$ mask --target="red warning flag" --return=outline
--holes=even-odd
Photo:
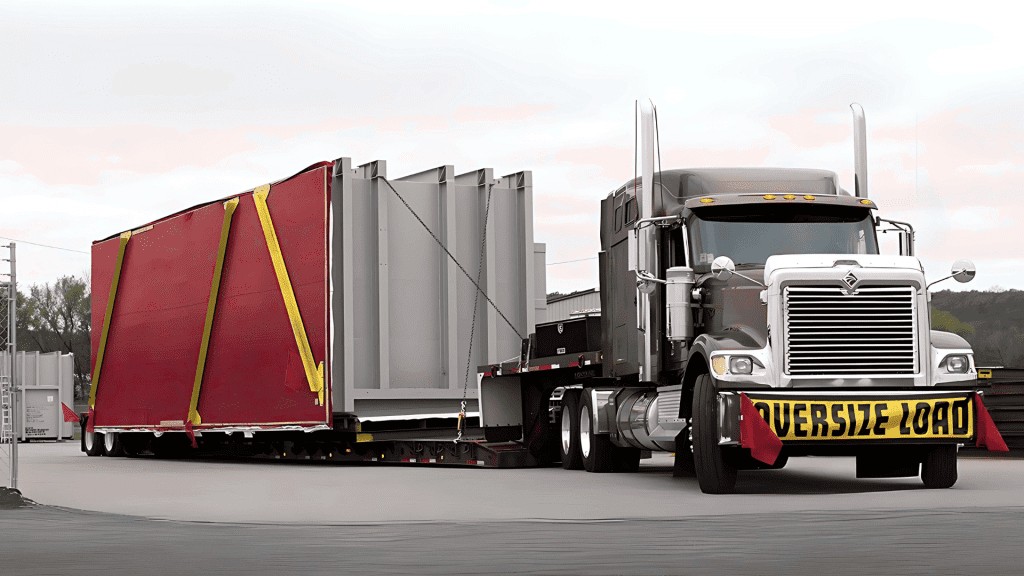
[[[741,410],[740,435],[741,447],[751,449],[751,456],[757,460],[770,465],[774,464],[783,446],[782,442],[760,414],[752,402],[745,394],[741,392]]]
[[[79,416],[75,413],[73,409],[69,407],[64,403],[62,401],[63,419],[64,422],[79,422]]]
[[[977,408],[977,421],[976,446],[981,447],[986,447],[989,451],[1004,452],[1008,452],[1009,450],[1005,442],[984,405],[981,395],[977,394],[975,396]]]
[[[185,428],[186,434],[191,443],[191,448],[198,448],[191,420],[185,420]]]

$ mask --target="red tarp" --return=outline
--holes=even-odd
[[[96,397],[95,426],[160,427],[185,428],[171,423],[187,419],[224,215],[223,203],[217,202],[156,222],[150,230],[133,235],[126,246]],[[251,192],[242,194],[232,220],[198,408],[203,423],[197,429],[229,425],[313,425],[330,423],[329,385],[325,382],[325,406],[318,406],[309,387]],[[315,363],[325,362],[325,380],[328,376],[327,225],[329,193],[329,168],[317,168],[272,186],[267,202]],[[117,257],[119,237],[93,244],[92,287],[92,358],[95,367],[104,316]]]

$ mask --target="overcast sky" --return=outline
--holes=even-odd
[[[951,289],[1024,288],[1024,257],[1018,231],[1024,220],[1024,39],[1013,4],[868,2],[788,4],[772,2],[716,8],[709,3],[565,2],[372,3],[144,2],[67,3],[3,1],[0,13],[0,236],[88,252],[90,242],[181,209],[290,175],[315,161],[348,156],[357,164],[385,158],[391,178],[450,163],[459,173],[489,166],[498,174],[534,171],[535,241],[546,242],[548,263],[594,257],[599,247],[599,200],[633,175],[633,102],[647,95],[658,105],[663,167],[779,166],[833,169],[851,191],[853,164],[850,102],[862,103],[867,115],[870,192],[885,217],[913,222],[929,280],[945,276],[955,258],[972,258],[979,269],[973,284],[940,284]],[[18,243],[19,286],[87,271],[89,255]],[[547,266],[549,292],[596,287],[597,259]]]

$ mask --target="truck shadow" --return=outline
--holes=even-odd
[[[739,472],[735,493],[748,494],[843,494],[902,491],[921,489],[926,489],[919,478],[859,479],[854,476],[845,477],[834,474],[809,472],[801,470],[757,470]]]
[[[745,470],[739,472],[735,489],[735,494],[772,495],[809,495],[848,494],[903,491],[926,489],[920,479],[916,477],[884,479],[857,479],[852,472],[847,476],[839,474],[835,471],[821,472],[802,470],[787,470]],[[694,490],[700,490],[695,476],[672,477],[672,467],[650,467],[642,470],[641,473],[653,474],[660,473],[666,481],[673,483],[676,487],[683,485]]]

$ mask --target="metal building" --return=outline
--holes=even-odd
[[[600,314],[601,309],[600,292],[596,288],[574,292],[566,295],[549,296],[546,301],[546,310],[537,310],[537,323],[554,322],[594,314]]]

